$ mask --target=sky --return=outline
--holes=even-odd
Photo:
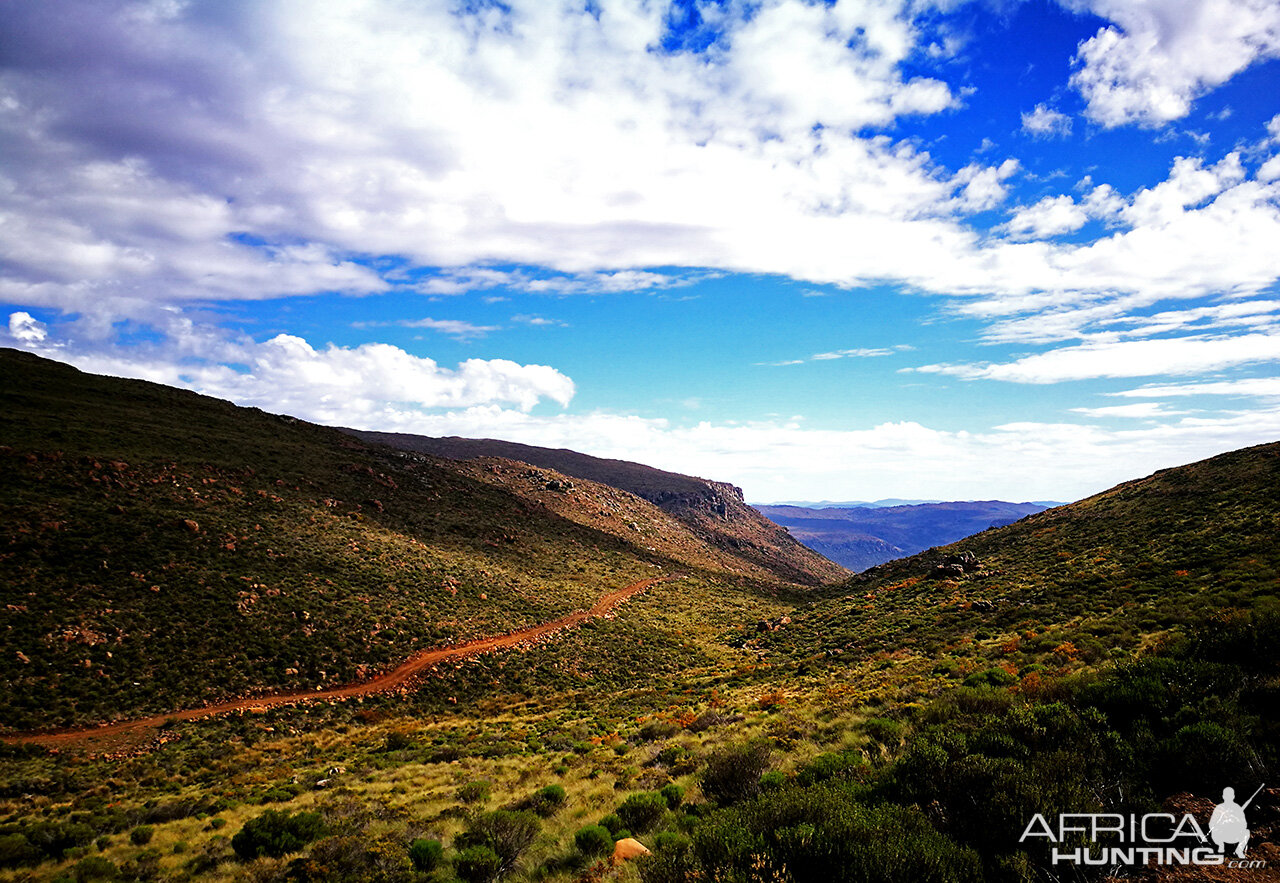
[[[0,4],[0,342],[104,374],[144,378],[331,425],[425,434],[499,438],[629,460],[741,485],[749,501],[921,499],[1074,500],[1164,468],[1280,437],[1280,5],[1271,0],[754,0],[509,0],[208,0],[45,0]]]

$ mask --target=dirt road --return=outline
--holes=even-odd
[[[642,580],[603,596],[588,610],[575,612],[555,620],[504,635],[476,640],[462,644],[419,652],[395,668],[368,681],[328,689],[288,693],[235,700],[213,705],[181,710],[151,717],[111,723],[90,728],[43,733],[12,734],[1,737],[5,743],[31,743],[53,748],[87,749],[96,753],[116,753],[153,742],[166,723],[203,719],[238,711],[255,711],[305,702],[337,700],[388,692],[406,687],[417,675],[442,663],[539,640],[561,630],[577,626],[589,619],[605,615],[619,604],[655,584],[671,577]]]

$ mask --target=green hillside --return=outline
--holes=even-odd
[[[559,515],[530,497],[465,474],[451,462],[362,443],[344,433],[146,382],[98,377],[11,350],[0,352],[0,483],[6,490],[0,506],[0,589],[7,612],[0,642],[0,720],[10,729],[58,726],[161,712],[262,691],[310,689],[361,680],[423,648],[501,634],[588,607],[603,593],[660,572],[688,566],[775,582],[774,575],[727,555],[680,556],[698,541],[675,542],[680,526],[668,524],[661,555],[643,538]]]
[[[1073,645],[1058,654],[1089,663],[1132,656],[1155,635],[1227,612],[1276,604],[1280,588],[1280,442],[1241,450],[1132,481],[1080,502],[1039,513],[947,546],[873,568],[845,582],[842,599],[811,604],[774,643],[792,653],[905,651],[931,657],[963,650],[974,656],[1002,655],[1014,666],[1045,660],[1064,642]],[[967,572],[949,573],[937,568],[946,557],[970,553],[978,560]]]
[[[460,462],[360,442],[342,433],[145,383],[102,378],[3,352],[1,567],[7,608],[0,648],[8,739],[0,744],[0,882],[78,880],[438,883],[495,881],[989,883],[1138,880],[1262,881],[1280,862],[1280,788],[1263,787],[1250,811],[1252,869],[1054,866],[1046,843],[1019,841],[1032,814],[1191,812],[1204,826],[1225,785],[1245,796],[1274,779],[1280,765],[1280,493],[1280,445],[1261,446],[1167,471],[815,590],[781,582],[752,555],[742,560],[650,501],[597,481],[495,456]],[[353,678],[422,647],[541,622],[654,574],[676,574],[603,617],[544,641],[438,667],[411,691],[163,724],[152,742],[105,753],[88,730],[56,743],[26,743],[13,729],[141,714],[245,692],[306,688]],[[653,854],[634,863],[611,863],[614,841],[635,837]]]

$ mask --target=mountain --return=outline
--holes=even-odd
[[[763,515],[790,530],[791,535],[810,548],[854,571],[858,571],[935,546],[946,544],[994,526],[1004,525],[1048,508],[1042,504],[993,501],[968,501],[867,507],[836,507],[813,508],[785,505],[755,506]]]
[[[752,504],[758,506],[790,506],[814,509],[841,508],[880,508],[889,506],[912,505],[943,502],[938,500],[887,498],[881,500],[871,501],[781,501],[761,504]]]
[[[847,577],[844,569],[811,550],[744,502],[742,490],[732,485],[669,472],[631,462],[594,457],[565,449],[551,449],[492,439],[438,438],[408,434],[346,430],[360,439],[406,450],[462,461],[496,458],[530,464],[581,480],[587,480],[628,492],[652,503],[682,523],[686,529],[705,542],[790,581],[813,586]]]
[[[600,594],[661,573],[705,574],[769,592],[822,582],[845,574],[742,505],[729,486],[661,474],[667,504],[683,519],[617,487],[508,461],[465,464],[358,440],[350,434],[148,382],[96,376],[25,353],[0,349],[0,487],[0,603],[7,605],[0,635],[0,721],[17,728],[101,720],[279,690],[319,689],[366,679],[420,649],[515,631],[592,606]],[[645,467],[617,463],[614,469],[642,476]]]

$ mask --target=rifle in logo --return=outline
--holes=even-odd
[[[1235,854],[1239,859],[1245,856],[1250,835],[1244,812],[1262,790],[1264,782],[1243,805],[1236,804],[1234,788],[1226,787],[1223,791],[1223,802],[1215,807],[1210,819],[1209,835],[1217,846],[1219,853],[1223,853],[1228,842],[1236,844]]]

